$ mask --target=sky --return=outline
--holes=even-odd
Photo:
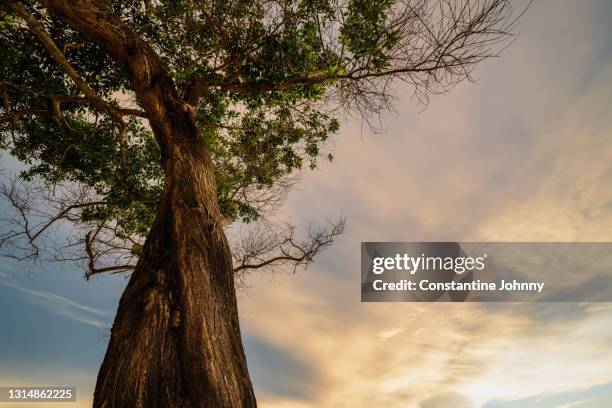
[[[612,141],[608,140],[612,131],[612,4],[606,0],[570,1],[536,0],[521,21],[519,37],[501,58],[486,61],[475,71],[476,83],[463,83],[447,95],[433,97],[427,108],[413,103],[410,88],[399,88],[395,112],[383,116],[384,131],[374,135],[357,120],[347,121],[333,143],[335,160],[305,174],[279,215],[303,226],[343,215],[347,220],[347,231],[305,271],[251,275],[239,296],[239,310],[247,359],[261,408],[347,407],[458,408],[604,408],[612,397],[612,303],[435,304],[415,303],[360,303],[360,241],[612,241]],[[98,277],[86,282],[70,265],[46,264],[36,268],[2,259],[0,269],[0,385],[77,385],[77,403],[52,406],[89,407],[95,378],[108,340],[108,331],[125,279],[120,276]]]

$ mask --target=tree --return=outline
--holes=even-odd
[[[392,106],[394,86],[402,81],[414,86],[414,95],[421,103],[467,79],[478,62],[497,55],[511,38],[517,19],[508,0],[305,0],[295,1],[223,0],[123,1],[113,0],[0,1],[0,90],[3,100],[0,118],[1,148],[26,165],[19,178],[8,181],[0,191],[15,209],[4,221],[12,226],[0,239],[5,254],[24,260],[42,256],[85,263],[87,277],[102,273],[130,272],[130,278],[119,304],[107,351],[97,380],[94,407],[253,407],[256,403],[241,342],[235,292],[235,277],[249,270],[286,264],[306,265],[344,229],[343,219],[298,240],[293,225],[276,232],[265,223],[243,235],[232,255],[224,230],[228,224],[259,222],[279,205],[302,167],[314,168],[324,155],[328,138],[338,131],[340,116],[357,113],[369,121]],[[65,222],[73,224],[71,239],[58,251],[46,247],[51,230]]]

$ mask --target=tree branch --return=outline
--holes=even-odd
[[[296,238],[296,227],[288,224],[284,231],[275,231],[271,225],[262,224],[245,232],[241,231],[232,252],[234,257],[234,273],[240,275],[249,270],[268,268],[274,269],[284,265],[291,265],[294,273],[299,266],[307,267],[319,252],[332,244],[335,239],[344,232],[345,220],[341,219],[334,222],[329,222],[326,227],[318,229],[309,228],[307,237],[301,240]]]
[[[28,94],[48,100],[53,104],[71,103],[87,105],[101,110],[106,113],[107,109],[101,109],[100,105],[85,97],[55,94],[46,94],[21,85],[16,84],[10,81],[0,80],[0,87],[11,88],[17,91]],[[0,122],[6,121],[8,119],[12,116],[18,116],[18,117],[35,114],[52,114],[54,113],[52,109],[45,110],[41,109],[24,109],[26,110],[16,111],[12,114],[8,114],[0,118]],[[139,109],[120,107],[112,107],[114,111],[122,116],[131,116],[144,118],[148,118],[147,113]],[[5,105],[5,110],[10,113],[10,109]]]
[[[126,75],[147,115],[153,131],[162,150],[162,155],[168,150],[176,129],[171,128],[170,122],[179,123],[187,122],[184,116],[193,114],[181,101],[174,83],[170,77],[164,64],[153,48],[145,41],[126,23],[113,13],[102,0],[39,0],[38,2],[69,23],[89,39],[105,48],[108,52],[111,58],[124,67]],[[169,120],[169,115],[181,115]]]
[[[83,210],[94,207],[107,205],[105,201],[100,201],[94,191],[71,184],[60,185],[51,192],[43,185],[34,181],[27,183],[13,177],[0,184],[0,193],[11,206],[0,220],[7,230],[0,237],[0,255],[20,260],[47,258],[53,261],[71,261],[85,267],[85,277],[108,272],[115,273],[128,271],[134,269],[134,263],[142,243],[136,238],[128,236],[118,231],[116,225],[111,225],[106,221],[84,219]],[[66,222],[73,227],[71,235],[66,237],[66,243],[55,246],[50,227],[58,226],[62,222]]]
[[[91,88],[77,71],[69,62],[42,25],[38,21],[25,7],[21,2],[10,2],[9,5],[17,14],[25,20],[30,29],[49,52],[53,58],[64,72],[69,76],[90,103],[94,105],[101,110],[107,113],[117,121],[121,126],[125,126],[123,119],[123,114],[105,101]],[[74,97],[69,99],[74,101]],[[58,100],[57,96],[54,100]]]
[[[124,272],[135,269],[135,265],[125,264],[127,265],[115,265],[106,267],[96,268],[96,257],[93,250],[92,246],[96,236],[97,236],[103,226],[101,225],[94,231],[89,231],[86,235],[84,241],[85,245],[85,249],[88,259],[88,270],[85,274],[85,277],[88,281],[91,276],[98,274],[105,273],[109,272],[116,273]]]

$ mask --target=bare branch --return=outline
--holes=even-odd
[[[399,39],[388,48],[383,48],[388,61],[385,67],[378,65],[371,59],[362,59],[350,53],[340,39],[340,32],[348,10],[341,6],[336,11],[336,18],[324,26],[319,24],[319,35],[323,48],[335,57],[329,59],[329,67],[316,70],[305,75],[286,78],[281,81],[247,81],[239,75],[239,66],[229,64],[234,73],[225,75],[218,72],[199,78],[193,78],[187,93],[193,101],[209,88],[215,88],[238,94],[245,94],[283,90],[306,84],[325,84],[328,89],[328,101],[347,109],[355,110],[366,119],[390,108],[394,100],[393,93],[396,83],[403,82],[413,85],[415,98],[421,103],[426,104],[430,95],[445,93],[464,80],[473,81],[472,73],[477,64],[488,58],[497,57],[504,48],[511,43],[518,20],[525,10],[515,15],[508,0],[400,0],[388,11],[385,26],[387,32],[394,33]],[[381,39],[371,38],[375,46],[386,47]],[[275,26],[288,23],[272,17]],[[241,55],[238,60],[248,61],[247,55]]]
[[[35,183],[26,183],[14,177],[0,184],[0,192],[13,208],[13,214],[8,213],[0,221],[7,228],[7,232],[0,236],[0,255],[20,260],[33,260],[42,258],[57,262],[69,261],[85,269],[86,280],[97,274],[129,272],[134,269],[144,242],[142,237],[125,236],[112,222],[83,221],[82,209],[105,205],[104,201],[98,199],[90,189],[73,185],[59,185],[53,192]],[[300,267],[306,268],[321,251],[330,246],[336,237],[344,232],[345,220],[340,219],[320,228],[308,227],[305,237],[298,237],[297,227],[287,224],[282,229],[264,221],[241,227],[238,236],[233,237],[233,252],[236,279],[241,282],[250,271],[263,269],[273,271],[288,267],[294,272]],[[54,232],[66,238],[62,240],[49,234]]]
[[[85,249],[88,259],[88,270],[85,274],[85,277],[88,281],[91,276],[98,274],[109,272],[116,273],[124,272],[135,269],[135,265],[116,265],[104,267],[96,268],[96,260],[97,256],[93,247],[96,237],[102,229],[102,224],[95,230],[91,230],[86,234],[84,239]]]
[[[93,274],[126,272],[133,269],[143,242],[143,238],[126,236],[113,225],[103,221],[85,221],[82,215],[84,210],[106,205],[90,188],[72,184],[61,184],[52,189],[40,182],[26,183],[14,176],[0,185],[0,193],[12,207],[12,213],[8,211],[0,221],[7,231],[0,236],[0,255],[18,260],[33,260],[44,259],[57,262],[70,261],[86,268],[85,276],[88,280]],[[53,236],[54,232],[59,234],[63,239]]]
[[[261,222],[254,226],[243,225],[235,238],[232,252],[234,260],[234,271],[240,281],[247,272],[257,269],[266,269],[274,271],[281,267],[292,267],[294,274],[299,267],[306,268],[320,251],[330,246],[337,237],[344,232],[345,220],[342,218],[334,222],[330,222],[323,228],[308,227],[307,236],[301,239],[296,236],[296,227],[289,224],[280,229],[269,223]]]

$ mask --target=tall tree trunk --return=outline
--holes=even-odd
[[[94,398],[94,407],[117,408],[147,407],[255,407],[256,403],[248,372],[240,335],[230,252],[222,227],[216,194],[215,177],[209,153],[196,128],[194,116],[196,101],[185,103],[179,94],[162,61],[151,46],[137,35],[128,24],[112,12],[103,0],[37,0],[105,50],[124,71],[145,112],[162,153],[162,162],[166,174],[165,187],[154,223],[147,238],[142,254],[120,301],[107,352],[98,377]]]
[[[154,223],[144,246],[143,253],[120,301],[107,352],[98,377],[93,407],[255,407],[256,403],[248,372],[240,334],[230,251],[222,228],[212,165],[207,149],[199,136],[174,134],[165,154],[165,188]],[[175,127],[179,133],[186,130],[184,123]]]

